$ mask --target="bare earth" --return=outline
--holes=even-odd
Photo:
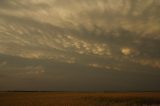
[[[95,93],[77,92],[0,92],[0,106],[160,106],[160,92],[146,92],[130,93],[126,92],[116,93]]]

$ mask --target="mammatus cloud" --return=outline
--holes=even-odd
[[[25,58],[48,59],[54,59],[70,63],[74,63],[81,58],[78,58],[83,55],[88,55],[92,58],[95,55],[101,56],[105,58],[113,58],[113,60],[118,61],[115,59],[122,59],[126,56],[134,55],[134,53],[140,53],[134,58],[138,58],[136,63],[142,63],[140,59],[142,54],[147,51],[140,50],[143,43],[148,43],[144,40],[146,39],[150,40],[153,44],[156,39],[155,45],[160,39],[159,33],[160,25],[159,15],[157,14],[159,6],[156,0],[150,0],[130,1],[122,0],[118,1],[110,0],[105,1],[103,0],[86,1],[82,0],[78,1],[69,0],[66,6],[65,1],[61,0],[60,1],[54,0],[55,1],[34,0],[28,1],[24,0],[20,1],[16,0],[13,1],[2,1],[3,6],[0,10],[1,14],[1,23],[0,30],[1,34],[0,39],[1,47],[0,45],[1,53],[16,56],[20,56]],[[146,47],[151,44],[143,45],[148,49],[152,49],[149,51],[154,51],[159,53],[159,48],[153,47],[152,48]],[[19,8],[12,9],[14,5],[17,5]],[[133,51],[132,48],[138,49],[137,51]],[[145,54],[151,56],[155,54],[153,54]],[[128,58],[129,60],[132,58]]]
[[[154,73],[155,70],[160,70],[160,23],[159,14],[160,4],[159,0],[86,0],[17,0],[1,0],[0,7],[0,55],[11,56],[19,58],[41,61],[52,61],[67,65],[74,65],[101,70],[109,71],[136,72],[149,72]],[[37,64],[36,65],[31,64],[23,66],[19,65],[13,66],[4,59],[0,61],[0,68],[1,70],[5,69],[4,66],[8,66],[22,70],[24,73],[36,75],[45,73],[47,69],[47,66],[43,64]],[[6,70],[12,70],[11,68]],[[26,64],[25,60],[24,64]]]

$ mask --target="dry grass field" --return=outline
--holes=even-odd
[[[123,93],[125,92],[117,93],[95,93],[75,92],[0,92],[0,106],[160,106],[160,92],[147,92],[129,93]]]

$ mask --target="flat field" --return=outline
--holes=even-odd
[[[96,92],[0,92],[0,106],[160,106],[160,92],[102,92],[104,93]]]

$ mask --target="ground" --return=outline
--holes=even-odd
[[[0,106],[160,106],[160,92],[0,92]]]

